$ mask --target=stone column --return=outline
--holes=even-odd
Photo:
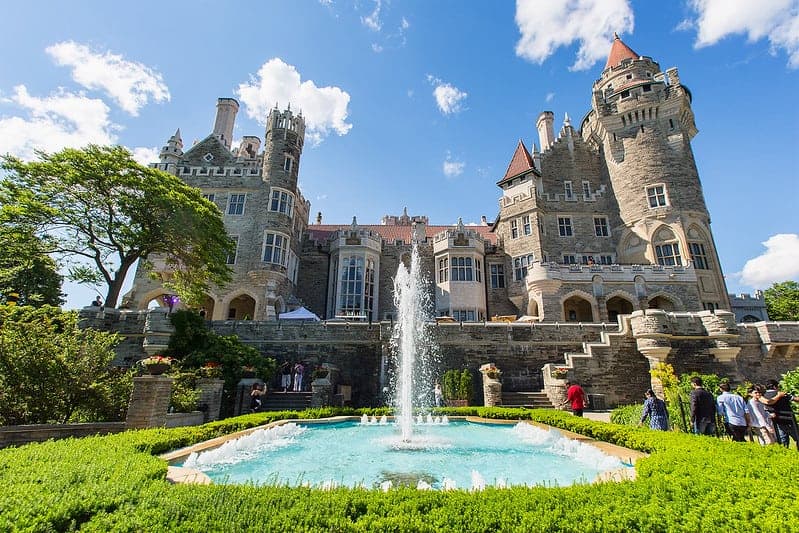
[[[165,376],[142,376],[133,378],[134,385],[129,404],[126,420],[126,427],[133,429],[165,427],[171,395],[173,379]]]
[[[204,413],[204,422],[214,421],[219,419],[223,392],[224,380],[220,379],[206,378],[201,378],[197,380],[197,388],[200,392],[198,400],[198,406]]]
[[[482,375],[482,379],[484,400],[485,407],[502,406],[502,384],[499,378],[501,372],[496,367],[494,363],[486,363],[479,368]]]
[[[148,311],[146,317],[144,329],[144,334],[143,349],[148,356],[160,353],[167,349],[170,337],[174,332],[174,327],[171,323],[166,309],[158,307]]]
[[[315,408],[330,406],[332,403],[332,399],[333,385],[328,377],[318,378],[313,380],[311,384],[312,394],[311,406]]]

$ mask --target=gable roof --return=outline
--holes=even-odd
[[[532,157],[521,139],[520,139],[511,161],[503,178],[497,183],[501,183],[509,179],[519,175],[532,169],[535,170]]]
[[[184,153],[183,162],[192,166],[212,166],[216,167],[231,166],[235,163],[236,159],[228,148],[215,136],[215,135],[211,134],[196,144],[195,144]],[[205,155],[209,153],[214,157],[209,161],[205,161]]]
[[[614,33],[614,40],[611,47],[607,62],[603,70],[619,65],[624,59],[636,59],[640,56],[623,42],[620,38],[617,33]]]

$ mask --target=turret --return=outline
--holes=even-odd
[[[281,187],[292,191],[296,189],[300,159],[304,143],[305,125],[304,119],[301,114],[295,116],[289,108],[281,112],[276,106],[269,114],[266,127],[264,149],[263,174],[264,180],[269,180],[273,186]]]
[[[554,132],[554,113],[550,111],[544,111],[539,116],[536,122],[536,127],[538,131],[541,148],[542,151],[546,151],[555,141]]]
[[[160,162],[175,165],[183,155],[183,143],[181,138],[180,129],[177,129],[175,133],[170,138],[165,146],[163,146],[160,152]]]
[[[239,103],[234,98],[219,98],[217,104],[217,112],[213,131],[213,135],[220,139],[225,146],[230,149],[231,145],[236,115],[239,109]]]

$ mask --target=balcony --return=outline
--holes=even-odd
[[[586,282],[591,282],[594,276],[598,275],[602,277],[604,282],[633,282],[636,276],[642,276],[646,282],[659,282],[696,283],[697,279],[694,269],[689,266],[636,265],[622,265],[618,264],[606,265],[595,264],[591,265],[579,264],[535,263],[528,270],[526,281],[528,286],[532,283],[551,281]]]

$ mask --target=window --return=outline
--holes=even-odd
[[[504,265],[500,264],[491,264],[490,266],[491,288],[493,289],[504,288],[505,286]]]
[[[573,198],[573,193],[572,182],[570,181],[565,181],[564,184],[564,191],[565,199],[569,200]]]
[[[475,266],[475,280],[480,283],[482,283],[482,267],[481,262],[478,258],[474,260]]]
[[[470,310],[453,310],[452,313],[453,318],[457,321],[466,322],[474,322],[476,319],[476,315],[474,309]]]
[[[523,227],[523,231],[524,235],[528,236],[531,235],[531,229],[530,216],[526,215],[522,217]]]
[[[230,215],[242,215],[243,213],[246,195],[244,194],[230,194],[228,208],[227,213]]]
[[[286,251],[288,247],[288,238],[282,234],[272,233],[265,233],[263,261],[267,263],[271,263],[283,266],[286,266]]]
[[[649,187],[646,189],[649,205],[652,208],[666,206],[667,204],[665,193],[665,185],[657,185],[655,186]]]
[[[595,264],[595,260],[593,255],[582,255],[581,260],[581,264],[591,265]]]
[[[239,241],[239,235],[230,235],[229,237],[231,241],[233,241],[234,245],[234,249],[232,253],[227,255],[226,260],[226,264],[231,265],[236,264],[237,253]]]
[[[621,98],[626,98],[630,96],[630,92],[629,90],[625,90],[621,92]]]
[[[527,275],[528,267],[533,264],[534,260],[534,254],[529,254],[529,255],[517,257],[513,259],[514,271],[514,278],[516,281],[520,281],[524,279]]]
[[[511,228],[511,238],[515,239],[518,238],[519,234],[518,229],[518,224],[517,220],[512,220],[510,224]]]
[[[576,258],[575,255],[568,254],[564,254],[566,255],[563,255],[563,264],[577,264]]]
[[[569,217],[558,217],[559,235],[564,237],[573,235],[572,231],[571,218]]]
[[[586,181],[583,181],[582,184],[583,193],[584,199],[589,199],[591,195],[591,189],[590,182]]]
[[[439,259],[439,283],[447,282],[449,278],[448,277],[448,258]]]
[[[658,264],[665,266],[669,266],[682,265],[679,250],[679,245],[675,243],[656,245],[655,248]]]
[[[603,265],[609,265],[613,264],[612,256],[610,255],[600,255],[598,256],[599,260],[599,263]]]
[[[204,194],[202,195],[204,199],[208,200],[213,203],[214,201],[215,203],[215,194],[213,193],[207,193],[209,194]]]
[[[293,195],[285,190],[273,189],[269,211],[279,212],[291,216],[293,211]]]
[[[286,155],[284,159],[284,163],[283,170],[287,172],[291,172],[293,165],[293,157]]]
[[[343,257],[341,261],[340,278],[340,288],[337,308],[336,313],[337,316],[363,316],[364,312],[363,302],[365,274],[364,270],[365,262],[364,257],[360,256],[352,256],[348,257]]]
[[[705,310],[709,310],[713,311],[719,309],[719,304],[715,302],[702,302],[703,309]]]
[[[468,257],[452,257],[452,281],[473,281],[473,265],[472,258]]]
[[[608,223],[606,217],[594,217],[595,235],[602,237],[609,237]]]
[[[689,243],[689,249],[694,268],[699,269],[710,269],[703,243],[694,243]]]
[[[644,85],[643,86],[643,92],[650,92],[651,90],[651,86],[650,84],[646,84]]]

